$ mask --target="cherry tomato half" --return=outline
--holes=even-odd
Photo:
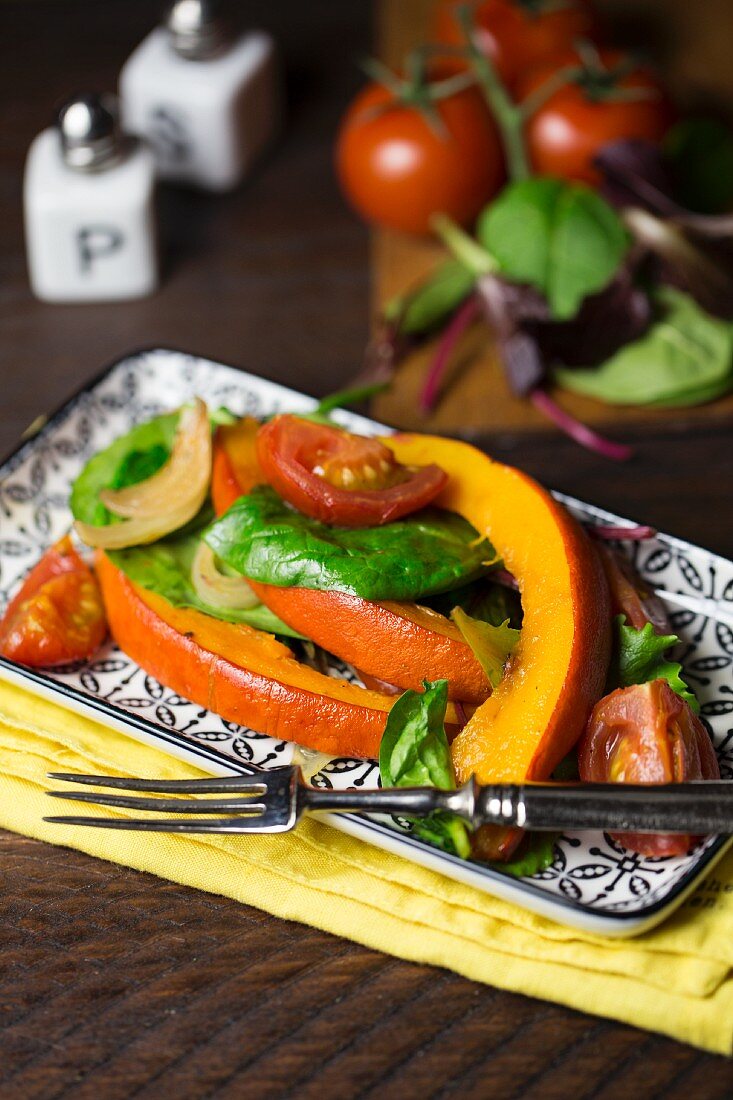
[[[495,124],[479,90],[474,85],[435,102],[435,122],[414,106],[401,103],[383,85],[371,83],[358,94],[343,119],[336,145],[336,167],[342,190],[352,206],[365,220],[407,233],[428,234],[431,218],[434,213],[445,213],[463,225],[472,222],[489,199],[497,193],[505,177],[502,149]]]
[[[592,12],[584,0],[572,0],[559,4],[554,0],[480,0],[474,6],[475,38],[480,49],[494,61],[499,75],[511,89],[521,76],[548,58],[571,48],[575,40],[592,37],[595,20]],[[433,38],[450,45],[463,45],[465,40],[456,12],[466,0],[451,0],[438,5],[435,14]]]
[[[614,51],[601,51],[599,55],[599,72],[565,85],[549,97],[527,121],[525,133],[531,163],[536,173],[597,184],[601,177],[593,165],[593,159],[604,145],[617,140],[634,138],[657,142],[663,138],[673,119],[673,111],[661,86],[649,70],[637,66],[613,83],[605,84],[605,77],[624,62],[624,56]],[[576,51],[572,50],[538,67],[519,86],[519,100],[523,101],[546,82],[559,68],[581,64],[582,59]]]
[[[721,778],[713,745],[705,728],[686,702],[679,697],[663,679],[614,691],[596,704],[579,747],[579,775],[584,782],[615,782],[637,784],[652,784]],[[675,834],[659,835],[624,833],[616,836],[624,846],[651,857],[684,855],[699,838]]]
[[[377,526],[394,520],[425,506],[436,497],[447,481],[447,474],[436,465],[409,468],[397,462],[391,450],[378,440],[356,435],[332,426],[320,424],[290,415],[279,415],[261,427],[257,437],[257,457],[264,476],[282,497],[300,511],[325,523],[351,527]]]
[[[84,659],[90,656],[102,642],[106,633],[105,615],[100,591],[94,574],[73,548],[70,538],[66,536],[48,550],[30,573],[18,593],[9,605],[0,624],[0,651],[3,656],[32,667],[45,667]]]

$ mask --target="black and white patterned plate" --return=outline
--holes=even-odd
[[[126,356],[73,398],[0,467],[0,603],[3,607],[45,548],[69,529],[68,488],[89,457],[130,428],[199,394],[212,406],[225,405],[240,414],[267,415],[279,410],[306,411],[315,404],[311,398],[221,364],[167,349],[153,349]],[[567,834],[558,841],[554,865],[537,876],[516,880],[504,872],[448,856],[405,834],[396,822],[351,816],[330,818],[336,827],[485,891],[513,901],[563,923],[612,935],[631,935],[649,927],[676,906],[723,851],[726,841],[711,837],[686,858],[648,859],[626,851],[604,833]],[[0,658],[2,676],[217,774],[289,763],[293,746],[235,725],[195,705],[161,685],[110,643],[88,663],[40,674]],[[670,608],[672,621],[683,642],[682,660],[714,738],[724,778],[733,778],[733,629],[700,613]],[[663,589],[698,599],[717,598],[733,611],[733,563],[675,538],[663,536],[629,547],[642,574]],[[375,763],[334,758],[311,780],[315,785],[339,787],[376,786],[378,776]],[[611,514],[568,498],[561,499],[585,523],[624,522]],[[344,424],[367,434],[380,426],[346,412],[338,414]],[[333,675],[348,676],[348,671],[335,662]]]

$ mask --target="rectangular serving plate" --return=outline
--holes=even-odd
[[[0,466],[0,601],[4,607],[27,571],[71,523],[68,502],[70,485],[90,456],[136,424],[200,395],[212,406],[224,405],[240,415],[266,416],[278,411],[307,412],[317,403],[312,398],[222,364],[170,349],[156,348],[132,353],[108,368],[61,407]],[[689,856],[677,859],[648,859],[627,851],[602,832],[567,834],[558,839],[554,865],[535,876],[517,879],[500,869],[455,858],[408,835],[395,820],[356,815],[328,815],[328,822],[340,830],[485,892],[520,905],[563,924],[610,936],[631,936],[651,928],[679,905],[729,846],[730,838],[709,837]],[[217,775],[249,772],[290,762],[293,746],[228,722],[178,696],[141,669],[110,642],[87,663],[48,671],[31,670],[0,657],[0,677]],[[683,642],[685,671],[700,699],[716,745],[724,778],[733,778],[733,729],[728,728],[733,706],[733,631],[723,622],[670,605],[670,617]],[[733,604],[733,563],[668,535],[626,546],[640,571],[653,585],[700,600],[718,598]],[[311,779],[315,786],[352,787],[377,785],[375,761],[334,759]],[[593,506],[555,494],[584,524],[630,522]],[[335,414],[343,425],[366,434],[390,429],[344,410]],[[354,679],[345,667],[334,661],[332,674]]]

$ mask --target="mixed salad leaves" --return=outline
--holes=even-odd
[[[190,697],[231,717],[283,735],[279,697],[282,693],[303,744],[336,755],[378,755],[382,784],[456,786],[456,766],[450,743],[512,675],[522,680],[526,650],[521,584],[506,568],[485,531],[478,532],[465,516],[444,507],[457,487],[438,462],[433,499],[425,498],[425,465],[399,461],[399,448],[347,432],[331,423],[327,404],[312,419],[283,414],[262,425],[221,412],[213,417],[198,398],[193,405],[138,426],[91,459],[73,485],[70,504],[79,532],[97,551],[97,577],[66,536],[31,572],[0,623],[0,652],[14,660],[42,667],[86,658],[102,643],[106,616],[114,638],[156,676],[182,677]],[[640,771],[657,781],[715,777],[717,764],[693,694],[669,652],[678,642],[631,567],[606,543],[596,552],[579,533],[586,556],[604,586],[600,599],[614,636],[604,689],[593,696],[577,748],[560,765],[563,776],[579,767],[581,779],[623,779]],[[463,859],[477,851],[465,824],[447,813],[411,823],[413,834]],[[537,872],[552,859],[552,839],[515,836],[503,849],[505,870],[519,875]],[[349,660],[366,688],[334,680],[321,672],[323,651]],[[696,838],[646,837],[632,839],[638,850],[680,855]],[[369,493],[368,526],[353,503]],[[191,468],[192,453],[209,463],[204,470]],[[262,471],[275,467],[278,491]],[[544,502],[547,494],[532,482],[529,491]],[[305,495],[313,517],[295,506]],[[573,521],[564,513],[557,522],[571,531]],[[504,467],[510,486],[521,475]],[[398,487],[399,517],[390,519]],[[204,483],[204,498],[190,488]]]
[[[346,112],[337,140],[337,168],[345,197],[364,219],[392,229],[439,238],[449,254],[425,280],[386,303],[365,364],[366,377],[390,378],[416,342],[440,333],[419,400],[426,415],[437,405],[464,332],[479,321],[488,327],[512,394],[530,401],[576,441],[614,460],[628,459],[631,450],[602,437],[577,421],[555,399],[555,390],[567,390],[610,404],[670,408],[702,404],[733,392],[733,130],[713,117],[679,117],[661,80],[634,56],[608,48],[591,5],[583,0],[483,0],[471,3],[443,0],[427,39],[408,54],[401,74],[373,62],[366,68],[371,81]]]

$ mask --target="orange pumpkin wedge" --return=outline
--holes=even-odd
[[[372,676],[405,689],[421,690],[424,680],[448,679],[450,699],[471,703],[482,703],[491,691],[491,686],[472,652],[453,623],[444,616],[414,603],[393,602],[375,603],[344,592],[294,588],[281,588],[249,581],[251,587],[262,602],[286,623],[341,659]]]
[[[483,783],[547,779],[563,757],[574,747],[604,686],[610,651],[610,603],[607,583],[596,551],[581,527],[553,497],[525,473],[494,461],[468,444],[438,437],[399,434],[384,440],[404,464],[437,463],[449,474],[449,482],[435,504],[463,515],[483,536],[488,537],[519,585],[524,610],[520,640],[500,685],[476,711],[452,743],[452,753],[459,783],[474,775]],[[514,839],[504,830],[482,830],[478,850],[483,859],[507,856]]]
[[[192,609],[176,608],[163,598],[135,585],[100,552],[95,563],[110,628],[115,641],[135,662],[177,693],[233,722],[251,727],[275,738],[294,741],[333,756],[377,757],[387,715],[395,697],[362,688],[323,674],[296,659],[289,648],[272,636],[241,624],[225,623]],[[449,706],[448,723],[459,724],[455,710]]]
[[[283,588],[249,581],[262,603],[287,624],[330,652],[374,678],[406,689],[421,690],[424,680],[448,679],[450,699],[470,703],[481,703],[492,690],[486,676],[456,627],[446,617],[411,602],[372,602],[341,592],[330,592],[301,588]],[[257,463],[255,441],[258,423],[251,418],[245,418],[236,424],[218,429],[215,445],[212,478],[212,500],[217,514],[223,513],[241,495],[263,480]]]
[[[220,426],[217,430],[214,441],[211,492],[213,506],[217,516],[225,512],[238,497],[250,491],[254,485],[263,481],[256,455],[255,441],[260,422],[251,417],[243,417],[234,424]]]

